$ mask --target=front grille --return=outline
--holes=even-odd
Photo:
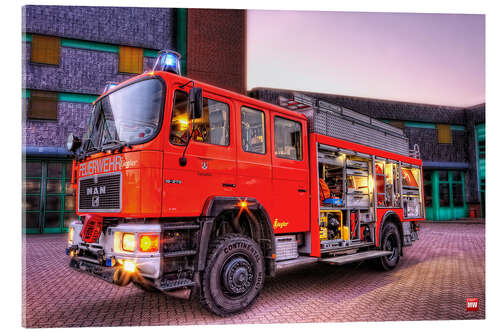
[[[121,173],[117,173],[98,175],[82,178],[79,181],[79,212],[119,212],[121,209]]]

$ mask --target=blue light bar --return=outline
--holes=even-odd
[[[177,52],[169,50],[160,51],[154,67],[153,72],[159,65],[159,70],[164,71],[171,72],[176,74],[181,75],[180,65],[180,61],[181,55]]]

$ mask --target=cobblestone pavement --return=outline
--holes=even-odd
[[[263,292],[253,306],[244,313],[227,318],[220,318],[208,312],[195,301],[184,301],[156,293],[143,292],[131,284],[126,287],[119,287],[82,273],[76,272],[68,267],[68,259],[64,254],[66,235],[27,235],[24,248],[26,261],[23,268],[23,327],[43,327],[167,325],[265,323],[272,323],[435,320],[454,319],[485,319],[485,224],[438,224],[422,223],[420,238],[411,248],[405,248],[405,254],[397,269],[390,272],[375,271],[366,263],[337,267],[324,264],[314,264],[281,272],[274,278],[266,280]],[[466,297],[479,297],[479,312],[466,312]]]

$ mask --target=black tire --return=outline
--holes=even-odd
[[[207,264],[202,276],[200,290],[200,301],[203,306],[215,314],[221,316],[226,316],[238,313],[250,307],[258,296],[263,286],[265,277],[264,260],[260,247],[251,239],[245,236],[236,234],[228,234],[220,237],[211,242],[209,246]]]
[[[381,235],[380,249],[384,251],[389,251],[393,252],[389,255],[376,259],[375,263],[379,269],[387,271],[394,269],[397,265],[400,259],[401,247],[401,240],[398,228],[394,223],[390,222],[384,225]]]

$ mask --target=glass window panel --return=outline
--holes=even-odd
[[[453,198],[453,205],[457,207],[459,207],[463,206],[464,203],[463,199],[462,184],[460,183],[458,184],[452,184]]]
[[[59,228],[60,226],[60,218],[61,214],[59,213],[46,213],[45,216],[45,221],[44,228]]]
[[[49,120],[58,120],[58,94],[55,92],[32,90],[30,94],[28,105],[28,113],[27,115],[28,119]]]
[[[46,199],[46,209],[49,210],[60,210],[61,208],[61,201],[62,201],[60,196],[47,196]]]
[[[72,191],[71,184],[69,180],[67,180],[65,184],[65,194],[70,194],[74,193]]]
[[[449,185],[450,184],[444,183],[446,184],[439,184],[439,201],[440,207],[449,207],[450,205]]]
[[[65,228],[69,227],[69,225],[72,221],[77,220],[78,220],[78,216],[74,213],[64,213],[63,222],[63,224]]]
[[[203,97],[203,108],[201,118],[194,120],[194,125],[192,129],[191,138],[192,141],[225,146],[229,145],[229,106],[225,103]],[[172,116],[170,137],[170,141],[174,144],[184,145],[187,141],[188,137],[188,128],[193,121],[189,121],[187,103],[188,95],[182,91],[176,91]]]
[[[196,119],[193,132],[192,141],[201,142],[225,146],[229,145],[229,108],[227,104],[210,99],[204,98],[203,101],[203,111],[201,119]]]
[[[446,171],[438,171],[439,182],[440,181],[446,181],[447,183],[448,179],[448,172]]]
[[[451,144],[452,142],[451,126],[448,124],[436,124],[438,135],[438,143],[443,144]]]
[[[184,145],[187,141],[188,137],[188,128],[190,122],[188,116],[188,96],[185,92],[177,90],[175,93],[174,104],[172,115],[170,135],[170,142],[174,144]]]
[[[40,196],[36,195],[34,196],[25,196],[23,202],[23,210],[40,210]]]
[[[33,34],[31,44],[31,62],[55,65],[59,65],[60,47],[60,38],[58,37],[43,35],[39,35]]]
[[[431,171],[425,172],[424,170],[423,174],[424,178],[424,182],[431,182],[432,180],[432,173]]]
[[[242,107],[241,112],[241,129],[242,149],[247,152],[249,152],[261,154],[265,154],[266,150],[265,123],[264,112],[245,107]]]
[[[47,193],[61,193],[62,191],[62,181],[60,180],[47,180]]]
[[[25,228],[39,228],[39,214],[38,212],[36,213],[27,213],[23,214],[24,219],[23,223]]]
[[[48,177],[53,178],[62,178],[62,163],[58,163],[50,162],[47,167],[47,173]]]
[[[23,192],[26,193],[40,193],[41,181],[40,179],[25,179],[23,182]]]
[[[462,179],[461,176],[461,172],[459,171],[456,171],[452,172],[452,180],[454,181],[458,181],[459,183]]]
[[[71,180],[72,164],[73,163],[66,163],[65,165],[66,171],[66,175],[65,173],[66,179],[67,179]]]
[[[73,196],[65,196],[65,205],[64,209],[67,210],[75,210],[75,197]]]
[[[432,207],[432,184],[430,183],[425,185],[424,186],[425,202],[425,206],[428,207]]]
[[[275,153],[277,157],[294,160],[302,160],[302,141],[301,124],[298,122],[283,118],[279,117],[274,117],[274,129]]]
[[[119,73],[131,73],[138,74],[142,73],[143,69],[143,49],[135,47],[127,46],[119,46]]]
[[[26,177],[41,177],[41,162],[37,161],[28,161],[25,163]]]

